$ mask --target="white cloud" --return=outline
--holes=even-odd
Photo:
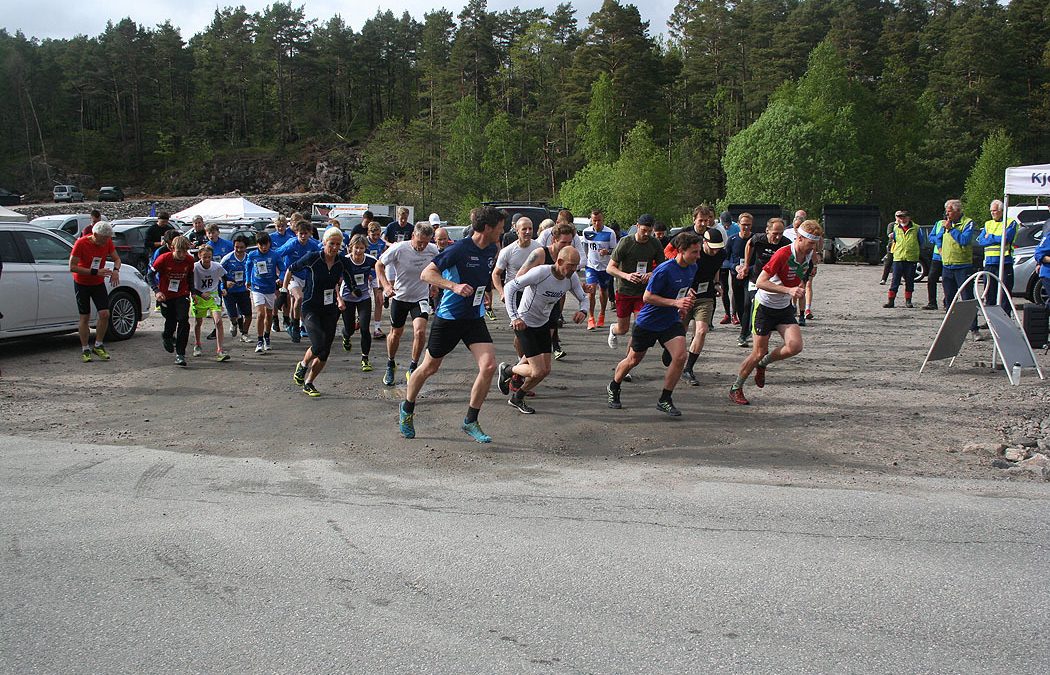
[[[95,36],[103,31],[107,21],[117,22],[127,16],[141,25],[152,27],[168,20],[180,28],[183,38],[187,40],[207,26],[217,8],[244,4],[249,11],[260,11],[271,2],[257,0],[220,2],[201,2],[197,0],[141,0],[132,4],[122,0],[97,0],[84,4],[53,0],[37,0],[36,2],[10,3],[4,10],[4,27],[11,33],[21,31],[29,37],[44,38],[69,38],[79,34]],[[293,6],[305,5],[307,17],[324,21],[338,13],[356,31],[379,10],[390,10],[398,15],[406,11],[420,21],[425,13],[437,8],[433,0],[396,0],[379,3],[368,1],[348,3],[331,0],[310,0],[303,2],[292,0]],[[675,4],[674,0],[653,0],[637,3],[643,19],[650,21],[650,33],[655,35],[666,31],[666,22]],[[542,6],[552,11],[559,2],[492,0],[488,5],[491,12],[515,7],[528,8]],[[600,8],[601,0],[577,0],[574,4],[581,27],[586,25],[588,15]],[[465,3],[455,4],[445,3],[446,8],[457,14]]]

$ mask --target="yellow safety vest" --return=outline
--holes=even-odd
[[[949,230],[945,227],[942,239],[941,256],[943,265],[967,265],[972,266],[973,262],[972,257],[972,245],[962,246],[956,241]],[[973,221],[959,222],[955,229],[960,230]]]
[[[984,229],[987,234],[1002,237],[1005,229],[1003,221],[988,220],[984,224]],[[997,262],[1000,255],[1000,244],[994,244],[984,247],[985,263]],[[1017,233],[1016,221],[1012,220],[1009,222],[1015,226],[1013,236],[1010,240],[1006,242],[1005,255],[1008,258],[1012,258],[1013,254],[1014,243]]]
[[[894,227],[894,234],[893,253],[894,261],[907,262],[917,262],[920,257],[919,228],[912,223],[906,230],[899,224]]]

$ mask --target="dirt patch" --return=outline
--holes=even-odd
[[[112,345],[113,361],[79,364],[75,336],[2,344],[1,430],[11,435],[146,446],[185,452],[284,460],[318,458],[332,460],[341,470],[435,475],[476,471],[498,477],[501,472],[533,473],[537,480],[560,467],[600,467],[602,462],[624,462],[696,476],[696,467],[765,469],[770,481],[903,476],[998,478],[1007,474],[991,466],[990,448],[1019,434],[1047,434],[1038,424],[1050,411],[1048,388],[1031,370],[1012,388],[1003,373],[974,365],[990,359],[992,342],[968,343],[952,369],[940,361],[917,373],[941,320],[940,312],[881,308],[885,296],[875,267],[828,265],[818,279],[815,318],[804,330],[805,350],[801,356],[769,368],[767,388],[746,387],[752,406],[735,406],[726,395],[744,351],[736,346],[736,328],[717,325],[695,370],[702,385],[676,389],[675,402],[685,415],[671,420],[654,409],[664,370],[653,352],[623,387],[623,411],[606,408],[604,388],[622,351],[608,349],[605,332],[567,326],[562,336],[568,354],[533,400],[536,416],[520,416],[493,388],[480,419],[495,441],[487,447],[470,442],[459,430],[474,364],[462,348],[446,359],[445,368],[426,387],[416,410],[418,438],[407,442],[396,433],[396,405],[403,393],[407,346],[403,344],[396,388],[381,385],[385,347],[373,347],[374,373],[360,373],[358,339],[351,354],[338,348],[318,383],[323,398],[307,398],[291,383],[292,367],[306,345],[292,345],[286,334],[274,335],[274,351],[261,357],[239,341],[230,348],[233,360],[222,365],[202,356],[180,370],[160,347],[160,317],[144,322],[133,340]],[[501,310],[491,326],[500,359],[512,357],[511,334]]]

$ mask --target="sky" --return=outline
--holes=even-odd
[[[244,5],[249,12],[260,11],[273,0],[233,0],[218,2],[201,2],[197,0],[139,0],[131,4],[125,0],[90,0],[84,3],[54,0],[0,0],[4,18],[2,26],[10,33],[21,30],[28,38],[70,38],[78,34],[96,36],[103,31],[107,22],[129,17],[141,25],[151,27],[169,20],[180,29],[184,41],[203,30],[210,22],[216,8]],[[334,0],[291,0],[293,7],[304,5],[307,17],[324,21],[338,13],[348,25],[357,30],[380,9],[390,10],[399,17],[404,10],[421,22],[426,12],[443,7],[457,15],[466,2],[440,2],[436,0],[388,0],[382,3],[369,0],[350,2]],[[636,0],[632,3],[639,7],[642,19],[650,21],[650,34],[654,36],[666,32],[666,23],[677,0]],[[489,0],[488,11],[498,11],[514,7],[527,8],[543,7],[552,11],[559,3],[536,0]],[[585,26],[589,15],[600,7],[602,0],[573,0],[580,26]]]

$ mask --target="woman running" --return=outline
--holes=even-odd
[[[366,254],[367,240],[364,235],[359,234],[352,236],[349,245],[349,254],[344,258],[344,263],[361,293],[355,296],[345,283],[340,294],[346,306],[342,311],[343,326],[342,337],[342,348],[348,352],[352,349],[351,338],[357,328],[361,328],[361,372],[371,372],[373,368],[369,360],[372,337],[369,327],[372,309],[372,297],[369,291],[371,283],[374,279],[377,259]]]

